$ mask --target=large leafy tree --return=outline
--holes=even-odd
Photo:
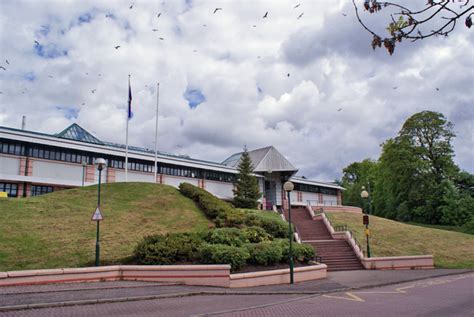
[[[252,162],[246,148],[245,148],[243,152],[237,169],[238,169],[237,181],[236,182],[234,191],[234,206],[242,208],[256,208],[258,203],[257,200],[260,198],[261,194],[259,190],[257,178],[251,174],[253,170]]]
[[[345,189],[343,197],[343,204],[348,205],[362,207],[365,205],[360,195],[363,185],[367,188],[374,188],[374,177],[375,171],[377,167],[377,162],[373,161],[369,159],[366,159],[361,162],[354,162],[349,165],[343,169],[342,185]]]
[[[467,28],[471,28],[474,11],[474,7],[469,0],[438,0],[416,1],[402,1],[398,0],[392,1],[368,0],[352,0],[357,18],[362,27],[372,35],[372,46],[374,49],[383,45],[391,55],[393,54],[396,44],[405,40],[415,41],[437,36],[447,36],[455,29],[459,22],[463,22]],[[383,35],[379,30],[376,30],[365,21],[358,9],[362,6],[369,13],[378,13],[386,18],[386,22],[385,27],[387,34]]]

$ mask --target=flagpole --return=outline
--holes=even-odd
[[[129,93],[128,107],[127,111],[126,130],[126,143],[125,162],[125,182],[128,182],[128,132],[129,128],[130,112],[130,101],[131,103],[130,96],[130,75],[128,75]]]
[[[155,182],[156,184],[157,176],[157,163],[158,149],[157,145],[158,131],[158,119],[159,101],[159,83],[157,83],[157,95],[156,114],[156,120],[155,139],[155,155],[154,170]]]

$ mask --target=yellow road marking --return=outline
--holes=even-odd
[[[337,296],[327,295],[323,295],[323,297],[339,299],[342,299],[352,301],[361,302],[365,302],[365,300],[349,292],[344,293],[349,297]]]

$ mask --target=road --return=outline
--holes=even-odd
[[[113,303],[34,309],[3,312],[0,316],[171,316],[301,316],[443,316],[474,316],[474,273],[429,278],[412,282],[399,283],[388,286],[369,288],[343,292],[309,295],[296,294],[250,295],[244,293],[229,295],[224,293],[213,295],[200,295]]]

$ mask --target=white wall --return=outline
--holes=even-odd
[[[189,183],[195,186],[198,186],[198,179],[194,178],[180,177],[165,175],[163,175],[163,183],[169,185],[173,186],[177,188],[178,188],[180,184],[184,182]]]
[[[205,180],[205,186],[204,186],[206,190],[219,198],[224,199],[233,199],[233,185],[232,183],[220,182]]]
[[[20,159],[18,158],[8,157],[4,156],[0,156],[0,174],[2,174],[19,175],[20,171]]]
[[[337,196],[331,195],[323,195],[323,201],[324,205],[337,205]]]
[[[154,173],[142,173],[131,171],[129,169],[127,177],[129,182],[148,182],[153,183],[154,181]],[[125,182],[125,171],[116,169],[115,176],[115,182]]]
[[[36,177],[53,179],[68,180],[76,180],[79,182],[81,182],[83,174],[83,168],[79,163],[77,166],[70,164],[66,164],[59,162],[50,162],[33,160],[33,174],[32,176]]]

